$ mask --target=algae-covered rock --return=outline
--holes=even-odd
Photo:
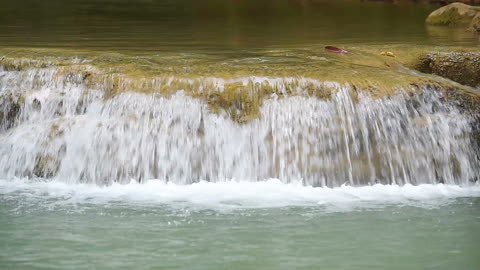
[[[468,5],[461,3],[453,3],[446,6],[440,8],[434,11],[427,17],[426,22],[431,25],[456,26],[467,26],[471,23],[473,18],[480,12],[480,7],[476,7]]]
[[[443,53],[429,53],[419,58],[415,68],[419,71],[425,73],[433,74],[447,78],[462,84],[474,87],[480,87],[480,53],[468,52],[445,52]]]
[[[35,161],[35,166],[33,170],[33,174],[38,177],[49,178],[53,177],[58,171],[60,166],[60,162],[59,159],[51,155],[47,154],[40,154],[36,156]]]
[[[4,129],[8,129],[14,126],[16,119],[20,112],[24,102],[24,96],[14,96],[13,94],[9,93],[10,94],[0,95],[0,130]]]
[[[480,32],[480,11],[472,20],[470,25],[470,29],[476,32]]]

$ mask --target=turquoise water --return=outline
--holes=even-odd
[[[325,189],[287,185],[276,182],[255,183],[203,183],[186,186],[157,184],[117,186],[102,188],[85,185],[70,186],[59,183],[42,184],[2,181],[0,192],[0,269],[9,269],[400,269],[480,269],[479,245],[480,241],[480,191],[478,187],[462,188],[452,186],[432,185],[398,187],[377,185],[373,187]]]

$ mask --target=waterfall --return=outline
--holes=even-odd
[[[443,101],[441,94],[427,87],[414,93],[399,90],[397,95],[374,99],[365,91],[353,96],[351,85],[301,78],[311,84],[326,86],[335,90],[329,98],[323,99],[306,95],[273,95],[262,103],[259,118],[241,124],[232,120],[226,112],[213,113],[205,101],[192,97],[180,88],[175,94],[168,96],[156,91],[145,93],[126,91],[110,96],[100,87],[93,88],[82,81],[82,74],[62,74],[55,68],[33,68],[20,71],[0,70],[0,178],[24,177],[59,180],[70,183],[95,183],[99,185],[156,179],[182,184],[188,184],[204,180],[214,182],[229,180],[258,181],[274,178],[286,183],[300,182],[306,185],[335,187],[344,184],[359,186],[377,183],[401,185],[405,184],[442,183],[466,185],[480,176],[480,166],[472,139],[472,118]],[[259,82],[274,85],[281,91],[282,85],[288,78],[247,77],[235,79],[245,84]],[[195,80],[209,80],[214,89],[208,91],[222,91],[222,79],[201,78]],[[297,91],[304,92],[300,84]]]

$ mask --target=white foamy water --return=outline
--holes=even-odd
[[[260,118],[245,124],[235,123],[226,113],[212,114],[205,102],[185,95],[181,90],[170,98],[155,93],[147,94],[128,92],[107,98],[101,89],[88,89],[79,75],[60,75],[53,69],[34,69],[25,71],[3,71],[0,75],[0,100],[4,115],[0,129],[0,177],[6,179],[19,177],[48,178],[69,183],[92,183],[109,185],[116,182],[126,183],[133,179],[142,183],[149,179],[159,179],[178,184],[189,184],[201,181],[221,182],[231,178],[253,182],[274,178],[284,183],[336,187],[345,184],[359,186],[377,183],[398,185],[443,183],[467,186],[479,176],[480,165],[471,142],[471,119],[453,107],[442,103],[441,94],[428,89],[414,95],[405,94],[400,89],[398,95],[377,100],[361,93],[357,101],[349,94],[354,90],[348,85],[304,79],[298,84],[298,93],[306,93],[302,87],[313,84],[319,89],[327,87],[335,90],[330,100],[299,96],[280,98],[285,92],[283,79],[257,77],[236,79],[244,84],[265,83],[274,85],[278,92],[262,105]],[[197,91],[222,91],[225,81],[219,79],[208,89],[202,88]]]
[[[0,180],[0,196],[7,198],[7,196],[17,196],[18,200],[26,203],[40,199],[44,199],[45,205],[52,204],[56,206],[86,204],[103,204],[168,205],[174,207],[189,207],[219,210],[299,206],[304,207],[325,207],[329,210],[336,211],[349,211],[357,209],[381,207],[389,205],[404,205],[427,208],[439,207],[453,199],[465,197],[480,197],[480,186],[461,187],[456,185],[426,184],[415,186],[409,184],[402,186],[377,184],[372,186],[356,187],[345,186],[334,188],[304,186],[300,184],[285,184],[276,179],[257,182],[229,181],[213,183],[204,181],[188,185],[180,185],[157,180],[151,180],[143,184],[134,182],[130,184],[114,184],[108,187],[102,187],[92,184],[69,184],[57,181],[42,182],[18,179],[14,180]]]

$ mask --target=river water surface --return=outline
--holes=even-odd
[[[438,185],[396,187],[379,185],[370,187],[328,189],[286,185],[274,180],[262,183],[228,183],[218,184],[200,183],[189,186],[166,185],[152,182],[145,185],[121,186],[117,185],[107,188],[77,185],[28,183],[19,180],[0,184],[0,205],[1,244],[0,267],[6,269],[332,269],[476,269],[480,263],[478,256],[480,189]]]

